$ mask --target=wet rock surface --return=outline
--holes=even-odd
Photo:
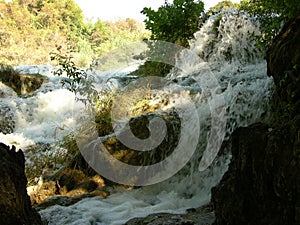
[[[27,180],[25,174],[25,162],[24,155],[22,151],[16,151],[14,145],[10,150],[10,147],[0,143],[0,159],[1,157],[0,170],[0,224],[13,225],[41,225],[42,223],[40,215],[31,207],[30,200],[29,196],[27,195],[26,188]]]
[[[31,93],[40,88],[42,84],[48,80],[46,77],[39,74],[21,74],[13,69],[7,66],[2,65],[0,69],[0,81],[6,85],[11,88],[19,95],[26,95]]]
[[[125,225],[146,225],[144,224],[153,225],[210,225],[213,223],[215,216],[214,218],[214,213],[212,207],[210,205],[195,209],[194,208],[190,209],[189,208],[185,214],[175,214],[163,213],[153,214],[148,216],[144,218],[136,218],[132,219],[125,223]]]
[[[84,198],[97,196],[105,198],[109,195],[109,192],[105,190],[104,185],[104,180],[98,175],[91,176],[86,174],[83,171],[75,169],[65,168],[53,175],[42,178],[36,186],[31,186],[28,190],[30,197],[32,203],[36,209],[44,209],[51,206],[56,205],[61,205],[66,206],[74,204]]]

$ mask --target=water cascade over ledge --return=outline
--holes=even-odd
[[[223,153],[205,163],[201,164],[202,155],[209,151],[208,143],[211,143],[211,148],[229,138],[230,134],[238,127],[249,125],[253,123],[266,120],[268,116],[269,102],[273,88],[273,80],[266,75],[266,64],[263,59],[262,53],[250,36],[259,34],[258,25],[248,16],[233,10],[226,13],[215,15],[208,19],[190,41],[190,49],[184,50],[178,55],[175,67],[167,77],[165,85],[155,93],[157,99],[162,99],[169,95],[168,103],[161,109],[166,111],[172,108],[188,106],[188,102],[178,100],[175,94],[180,92],[180,96],[186,96],[194,102],[200,128],[197,146],[190,160],[180,171],[170,178],[164,181],[150,185],[130,190],[115,190],[107,199],[93,198],[86,198],[71,206],[62,206],[56,205],[40,211],[41,216],[48,221],[49,225],[68,224],[110,224],[114,225],[121,224],[134,217],[139,217],[159,212],[184,213],[186,209],[200,207],[210,202],[210,189],[217,184],[227,169],[230,158],[230,153]],[[83,107],[75,101],[74,94],[62,88],[59,83],[60,78],[52,76],[52,67],[19,67],[15,68],[21,71],[32,70],[48,77],[49,81],[31,96],[25,98],[21,98],[9,93],[0,99],[1,103],[7,105],[15,114],[15,125],[14,132],[10,134],[0,133],[1,140],[7,144],[13,144],[25,150],[29,146],[40,143],[47,145],[53,145],[78,125],[74,113]],[[127,76],[117,74],[94,72],[100,86],[112,89],[119,85],[117,77]],[[203,86],[211,84],[209,79],[216,79],[218,86],[211,95],[205,93]],[[184,135],[191,138],[195,133],[196,126],[191,126]],[[223,111],[212,111],[212,105],[219,105],[221,95]],[[64,150],[60,148],[55,151],[44,153],[50,155],[61,154]],[[225,119],[226,123],[219,127],[217,123]],[[220,129],[211,129],[214,125]],[[221,131],[225,135],[218,135]]]

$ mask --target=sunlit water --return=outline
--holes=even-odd
[[[198,169],[200,158],[206,147],[211,115],[209,103],[201,93],[191,78],[203,74],[202,68],[209,67],[212,74],[218,80],[226,105],[226,117],[227,121],[225,139],[238,127],[247,125],[266,119],[268,114],[268,103],[272,93],[273,81],[266,74],[266,65],[254,42],[249,38],[252,33],[258,34],[258,27],[250,19],[233,11],[222,18],[219,22],[219,28],[215,27],[217,16],[210,18],[195,35],[195,39],[190,41],[191,51],[202,57],[205,62],[198,61],[183,52],[177,59],[177,66],[183,71],[173,70],[168,76],[168,80],[177,80],[180,85],[186,89],[186,93],[192,97],[197,105],[200,123],[202,127],[198,147],[192,159],[178,174],[163,182],[149,186],[126,191],[116,191],[106,199],[96,198],[88,198],[68,207],[54,206],[41,211],[42,217],[48,221],[50,225],[67,224],[121,224],[131,218],[159,212],[184,213],[186,209],[202,206],[210,201],[210,189],[217,184],[227,169],[230,159],[230,155],[224,155],[216,158],[209,168],[199,173]],[[43,67],[21,66],[15,69],[28,73],[39,73],[49,77],[49,82],[44,84],[32,97],[24,98],[19,98],[9,89],[5,88],[1,104],[6,104],[14,111],[15,129],[12,134],[0,134],[0,140],[7,144],[13,144],[22,149],[37,143],[48,143],[54,145],[59,140],[73,130],[77,124],[73,114],[82,107],[74,99],[74,94],[62,88],[59,83],[60,79],[52,75],[53,68],[47,66]],[[117,79],[110,79],[113,75],[109,73],[97,73],[100,86],[106,85],[113,90],[119,85]],[[195,131],[191,128],[189,136]]]

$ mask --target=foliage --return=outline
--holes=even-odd
[[[208,12],[206,14],[208,17],[212,15],[216,14],[222,11],[226,11],[230,9],[231,8],[238,8],[239,5],[237,3],[233,3],[229,0],[225,0],[223,1],[222,1],[218,3],[214,6],[210,8]]]
[[[99,94],[99,97],[96,103],[96,112],[95,120],[97,131],[99,136],[105,136],[113,132],[112,120],[111,115],[113,104],[114,99],[117,93],[104,91]]]
[[[150,8],[145,7],[141,12],[143,14],[148,18],[145,20],[146,28],[151,31],[151,35],[150,39],[156,41],[162,41],[171,42],[186,47],[188,46],[188,40],[192,38],[194,33],[198,30],[200,21],[200,16],[204,9],[204,3],[200,0],[196,1],[192,0],[174,0],[172,4],[167,1],[161,6],[156,11]],[[140,66],[138,70],[132,73],[132,75],[145,76],[165,76],[172,69],[171,65],[156,60],[155,56],[159,55],[161,50],[151,43],[149,43],[149,51],[145,53],[148,61],[144,65]]]
[[[163,77],[167,75],[170,71],[172,68],[172,66],[161,62],[147,61],[142,65],[140,66],[139,67],[136,71],[134,71],[129,75],[136,76],[156,76]]]
[[[15,0],[11,2],[0,2],[0,11],[1,9],[0,25],[1,29],[0,34],[0,43],[1,47],[0,52],[0,59],[3,63],[12,65],[25,64],[44,64],[49,62],[49,52],[54,48],[56,43],[64,43],[70,30],[66,28],[69,26],[60,18],[64,14],[59,14],[61,11],[62,3],[68,4],[71,7],[71,0],[57,1],[55,5],[52,1],[46,2],[47,1],[42,2],[37,0]],[[69,16],[74,14],[74,9],[65,7],[64,11],[65,13],[69,11]],[[69,21],[69,25],[74,22]]]
[[[272,40],[276,37],[280,30],[283,24],[284,23],[300,14],[300,2],[297,0],[263,0],[265,1],[257,0],[243,0],[240,5],[240,9],[245,11],[258,18],[261,24],[261,28],[263,33],[262,36],[258,37],[259,41],[263,47],[268,48],[272,44]]]
[[[91,32],[90,38],[93,48],[96,53],[96,57],[103,55],[112,50],[125,45],[132,42],[136,42],[150,37],[150,32],[145,30],[144,25],[132,19],[126,19],[124,20],[120,20],[113,23],[111,22],[103,22],[99,20],[95,23],[93,28]]]
[[[199,18],[200,14],[204,11],[204,4],[201,0],[196,1],[192,0],[174,0],[172,4],[167,1],[156,11],[150,8],[145,7],[141,12],[148,18],[144,21],[147,29],[151,30],[152,34],[151,39],[171,42],[186,46],[188,45],[188,40],[193,37],[193,35],[199,27]]]
[[[56,75],[62,77],[61,84],[76,95],[77,100],[79,100],[86,104],[91,104],[95,103],[97,96],[97,92],[94,86],[94,79],[92,75],[88,76],[87,71],[83,69],[78,68],[75,63],[73,58],[72,53],[74,53],[74,47],[70,46],[65,50],[60,46],[58,46],[56,51],[51,53],[51,60],[55,60],[58,64],[58,69],[53,73]]]
[[[113,23],[98,21],[95,24],[90,21],[85,21],[81,10],[74,0],[13,0],[12,2],[0,1],[0,10],[1,14],[0,19],[0,62],[9,65],[32,64],[41,64],[52,63],[49,57],[49,52],[56,48],[57,43],[66,48],[68,42],[72,41],[74,48],[74,62],[81,67],[87,67],[93,59],[121,45],[121,44],[139,40],[150,37],[149,32],[145,30],[144,26],[140,23],[132,19],[121,20]]]

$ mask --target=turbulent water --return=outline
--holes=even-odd
[[[210,189],[217,184],[226,170],[230,159],[230,155],[224,155],[216,158],[209,167],[199,171],[199,165],[202,154],[207,149],[210,133],[216,132],[217,137],[221,140],[228,138],[236,127],[245,126],[266,119],[268,115],[268,102],[272,93],[273,81],[266,74],[266,65],[260,52],[250,37],[259,33],[258,25],[245,15],[240,15],[235,10],[222,16],[217,15],[210,18],[195,35],[194,39],[190,41],[190,50],[181,52],[176,61],[176,67],[181,70],[174,69],[166,78],[181,86],[181,92],[189,96],[196,103],[201,129],[198,146],[190,162],[177,174],[171,178],[159,183],[132,190],[115,190],[107,199],[93,198],[87,198],[69,207],[56,206],[40,211],[43,218],[49,221],[49,224],[121,224],[131,218],[158,212],[184,213],[186,209],[202,206],[210,201]],[[73,129],[77,125],[73,115],[82,106],[75,102],[73,93],[61,88],[59,82],[60,78],[54,77],[52,73],[53,68],[47,66],[43,67],[22,66],[15,68],[25,73],[39,73],[49,77],[49,82],[45,83],[32,97],[24,98],[19,98],[10,90],[6,88],[0,101],[14,112],[11,120],[16,121],[13,134],[6,134],[0,133],[0,138],[4,143],[13,144],[24,149],[29,146],[38,143],[45,143],[54,144]],[[208,96],[204,94],[195,80],[206,82],[200,76],[207,80],[216,79],[219,85],[218,94],[224,101],[226,123],[224,136],[217,136],[219,131],[210,130],[212,119],[211,105],[216,103],[213,95]],[[117,74],[105,73],[97,73],[97,78],[101,81],[99,85],[106,85],[113,90],[118,84],[118,79],[110,79]],[[186,135],[192,136],[195,131],[192,127]],[[204,60],[193,57],[191,51]],[[176,86],[172,83],[166,90]]]

